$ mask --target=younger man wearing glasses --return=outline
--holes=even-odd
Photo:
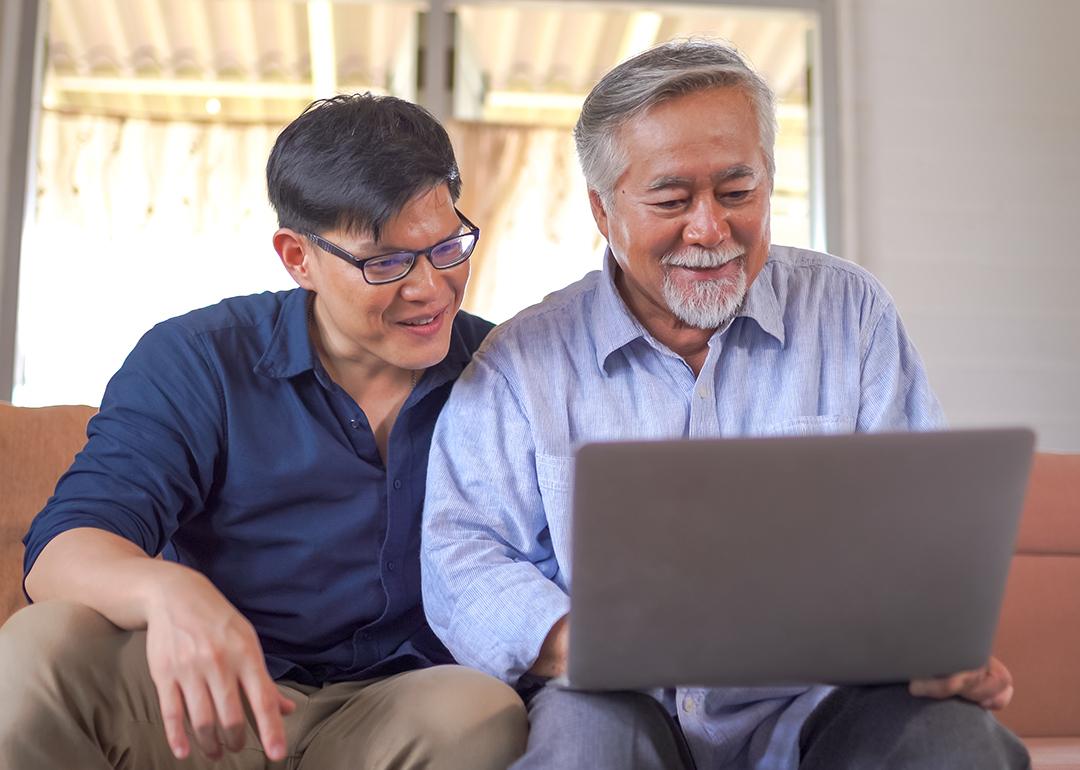
[[[418,543],[428,449],[433,426],[453,383],[491,325],[459,310],[479,230],[455,209],[461,182],[447,134],[426,111],[400,100],[357,95],[315,103],[279,135],[267,167],[270,198],[280,219],[273,246],[300,289],[231,299],[160,324],[145,335],[108,387],[86,445],[25,538],[26,591],[38,603],[16,614],[0,632],[0,676],[8,690],[0,714],[0,768],[164,768],[186,758],[185,767],[261,768],[288,759],[288,768],[505,768],[524,747],[527,717],[512,689],[482,674],[456,666],[428,626],[420,602]]]

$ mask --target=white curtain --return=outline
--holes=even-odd
[[[143,332],[161,320],[233,295],[293,287],[270,243],[277,222],[265,196],[265,162],[281,126],[170,122],[46,112],[41,123],[35,218],[27,234],[21,272],[16,403],[98,403],[108,379]],[[603,242],[592,218],[569,129],[454,122],[447,125],[461,166],[463,193],[459,206],[483,230],[464,307],[497,323],[601,265]],[[773,239],[798,244],[809,238],[806,193],[787,195],[780,189],[774,198]],[[781,140],[779,152],[803,150],[803,141]]]
[[[169,122],[47,112],[43,114],[38,157],[36,215],[27,235],[22,266],[18,333],[19,365],[14,401],[22,404],[99,403],[104,387],[142,333],[161,320],[234,295],[292,287],[270,244],[276,221],[265,194],[265,163],[280,126]],[[483,229],[465,308],[499,322],[600,265],[602,242],[591,217],[569,130],[456,123],[449,126],[465,182],[459,208]]]
[[[278,126],[178,123],[44,112],[38,150],[36,216],[28,230],[21,270],[18,334],[19,362],[15,400],[22,404],[99,403],[106,382],[143,332],[159,321],[232,295],[292,286],[270,243],[276,223],[266,198],[264,172],[266,158],[278,131]]]
[[[570,129],[454,122],[448,126],[460,162],[464,190],[458,207],[483,229],[473,267],[473,276],[465,306],[469,310],[499,322],[600,266],[604,243],[592,218],[583,177],[579,170]]]

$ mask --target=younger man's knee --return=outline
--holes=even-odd
[[[17,681],[46,667],[69,669],[68,657],[85,657],[93,639],[100,636],[119,634],[119,630],[100,614],[80,604],[63,601],[49,601],[26,607],[12,615],[0,629],[0,671],[5,682]]]
[[[22,735],[35,730],[35,725],[56,718],[63,699],[60,693],[81,678],[81,672],[95,665],[93,639],[95,635],[116,633],[117,629],[99,614],[81,605],[56,601],[32,605],[17,612],[0,628],[0,678],[5,688],[5,706],[0,711],[0,743],[7,748]]]
[[[429,670],[426,685],[431,688],[422,723],[438,767],[504,768],[524,752],[528,731],[528,718],[524,704],[516,692],[503,682],[480,672],[460,666],[444,666]]]

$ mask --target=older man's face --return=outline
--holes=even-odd
[[[769,250],[771,187],[753,108],[740,88],[717,88],[689,94],[660,104],[622,128],[618,140],[629,162],[607,205],[591,194],[594,215],[621,269],[616,282],[631,311],[648,326],[655,322],[709,329],[717,327],[737,312],[747,289],[763,267]]]

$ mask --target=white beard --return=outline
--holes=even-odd
[[[670,311],[681,321],[694,328],[713,329],[722,326],[738,312],[744,300],[747,289],[747,280],[744,265],[740,265],[737,275],[732,278],[681,283],[673,279],[670,271],[664,271],[662,293]],[[690,247],[665,255],[661,260],[662,265],[704,268],[716,268],[744,255],[744,249],[731,242],[716,249],[707,249],[700,247]]]

